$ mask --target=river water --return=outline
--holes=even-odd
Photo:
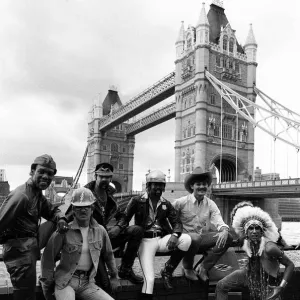
[[[294,245],[300,243],[300,222],[283,222],[282,224],[282,228],[281,233],[283,237],[286,241],[289,244]]]

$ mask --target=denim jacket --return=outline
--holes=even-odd
[[[81,231],[76,219],[70,224],[70,229],[64,234],[60,234],[56,232],[52,235],[44,251],[41,262],[41,280],[44,292],[45,293],[50,287],[54,289],[54,281],[57,288],[62,289],[66,287],[71,279],[73,274],[75,271],[81,255],[83,241]],[[93,265],[89,277],[89,281],[94,281],[98,265],[100,254],[102,255],[111,275],[117,275],[117,269],[110,241],[106,230],[92,218],[91,218],[88,235],[88,243]],[[57,267],[55,269],[55,259],[59,252],[61,254],[61,258]]]

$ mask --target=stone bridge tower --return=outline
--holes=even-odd
[[[235,33],[226,17],[222,2],[217,0],[213,0],[207,15],[203,5],[196,27],[189,25],[186,30],[182,21],[176,45],[176,74],[175,85],[176,113],[175,164],[175,181],[183,181],[184,177],[199,165],[205,170],[211,169],[218,172],[222,182],[240,180],[251,180],[253,175],[254,151],[254,130],[247,120],[238,115],[225,100],[221,101],[221,97],[206,78],[204,73],[206,68],[213,75],[240,94],[255,102],[255,95],[253,88],[256,78],[256,54],[257,46],[251,26],[244,47],[239,44],[236,38]]]
[[[99,132],[99,125],[101,120],[109,117],[110,113],[122,105],[116,87],[112,86],[108,89],[108,93],[104,100],[100,99],[96,99],[88,117],[88,141],[89,145],[87,158],[88,166],[87,174],[88,182],[94,180],[94,174],[95,166],[101,162],[107,162],[113,165],[114,171],[113,182],[117,188],[117,192],[126,192],[132,190],[133,170],[133,164],[135,140],[134,136],[127,137],[126,132],[127,123],[123,123],[104,133]]]

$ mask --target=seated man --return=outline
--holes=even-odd
[[[108,163],[99,163],[95,169],[95,180],[88,183],[85,187],[92,191],[96,201],[94,205],[93,218],[101,225],[106,228],[110,220],[119,212],[117,203],[112,195],[113,193],[111,184],[114,169],[112,165]],[[143,278],[135,274],[132,269],[133,264],[141,241],[143,236],[143,230],[141,226],[132,225],[127,227],[122,230],[117,226],[108,230],[108,234],[110,238],[113,249],[118,247],[127,243],[127,247],[123,256],[120,268],[118,274],[120,278],[129,280],[133,283],[143,283]],[[110,292],[109,282],[107,280],[107,276],[105,276],[105,269],[101,259],[98,266],[99,270],[95,279],[97,284],[102,287],[108,292]],[[70,207],[66,214],[69,220],[71,220],[70,211],[71,213]]]
[[[172,204],[178,212],[183,226],[183,232],[188,233],[192,239],[192,243],[190,248],[183,259],[183,269],[186,277],[191,280],[198,280],[196,273],[193,269],[194,257],[199,251],[205,251],[212,248],[212,251],[206,256],[201,264],[200,263],[196,269],[201,280],[206,281],[208,280],[208,276],[207,272],[211,269],[222,255],[226,252],[232,241],[232,237],[228,232],[229,228],[224,222],[217,206],[214,201],[205,196],[206,192],[212,181],[212,176],[210,172],[203,172],[201,168],[197,167],[192,173],[186,176],[184,184],[186,189],[190,194],[176,200]],[[217,228],[218,232],[203,232],[203,230],[208,224],[212,224]]]
[[[258,207],[245,206],[237,209],[233,217],[232,226],[235,231],[243,242],[243,249],[249,258],[247,268],[235,271],[225,277],[217,283],[216,290],[216,300],[224,300],[228,299],[228,292],[232,289],[248,286],[249,288],[251,299],[272,300],[279,299],[285,287],[293,274],[294,265],[281,249],[276,244],[279,237],[278,229],[268,214]],[[278,278],[280,263],[286,267],[280,285]],[[269,287],[273,285],[273,289]]]
[[[182,234],[182,225],[176,211],[169,201],[163,198],[162,194],[165,188],[166,181],[165,176],[161,171],[156,170],[149,173],[146,178],[146,193],[141,196],[133,197],[128,204],[124,214],[117,225],[123,228],[127,227],[132,217],[135,216],[135,224],[143,227],[145,231],[138,253],[143,274],[144,282],[140,299],[153,299],[153,292],[155,275],[154,272],[154,261],[156,252],[164,252],[173,251],[172,257],[166,264],[167,270],[171,275],[191,244],[191,240],[190,236],[186,234]]]
[[[112,300],[113,298],[95,284],[94,279],[98,268],[98,264],[101,254],[110,272],[111,280],[112,285],[116,287],[119,283],[117,276],[117,271],[110,241],[106,230],[92,218],[94,207],[95,199],[91,191],[85,188],[79,188],[73,192],[71,203],[74,216],[74,221],[70,224],[69,229],[66,234],[60,234],[56,232],[52,235],[43,253],[41,264],[41,281],[44,294],[46,300],[75,300],[75,295],[82,299],[95,300]],[[59,263],[55,268],[55,259],[60,252],[61,258]],[[55,299],[53,296],[54,291]]]

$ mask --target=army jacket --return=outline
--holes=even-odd
[[[58,207],[56,207],[47,199],[43,195],[41,190],[35,187],[31,178],[26,183],[18,187],[10,193],[4,201],[0,208],[0,233],[5,232],[9,236],[19,235],[26,236],[28,233],[31,237],[37,234],[41,217],[47,220],[50,220],[56,222],[61,218],[65,217]]]

